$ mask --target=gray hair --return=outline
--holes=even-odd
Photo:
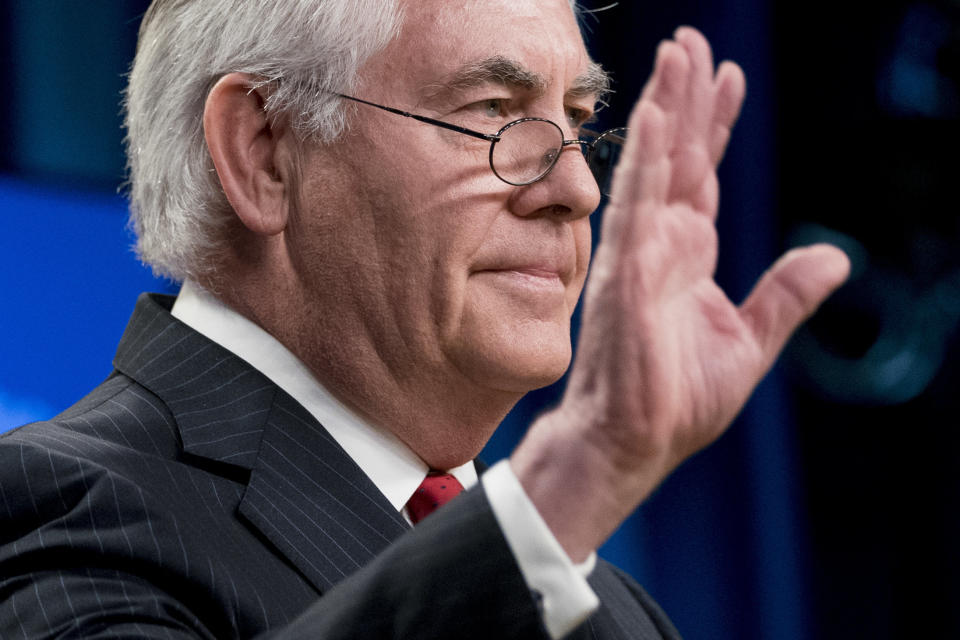
[[[271,119],[285,118],[302,137],[329,143],[345,129],[344,114],[334,93],[348,90],[361,66],[399,33],[401,18],[398,0],[155,0],[147,11],[140,28],[137,51],[124,99],[131,225],[137,237],[136,251],[142,261],[152,266],[155,273],[178,281],[211,274],[228,241],[226,227],[233,217],[206,146],[202,121],[207,94],[220,77],[232,72],[250,73],[272,88],[264,108]],[[568,1],[576,11],[576,0]]]

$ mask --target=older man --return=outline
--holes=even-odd
[[[286,0],[282,2],[155,0],[144,20],[127,98],[133,216],[141,254],[157,271],[185,282],[178,300],[142,296],[118,350],[113,376],[63,415],[7,434],[0,445],[0,623],[3,637],[174,637],[645,638],[677,637],[671,623],[636,583],[594,556],[595,550],[675,466],[723,432],[793,330],[846,275],[847,261],[836,249],[820,246],[790,254],[775,265],[740,308],[731,304],[713,282],[718,164],[742,99],[745,81],[735,64],[714,67],[706,40],[689,28],[659,48],[655,70],[631,118],[587,292],[580,351],[562,405],[539,419],[513,455],[477,480],[473,460],[504,416],[524,393],[561,377],[570,361],[569,319],[585,281],[591,244],[588,216],[598,206],[605,169],[593,155],[622,132],[591,146],[582,130],[606,88],[606,78],[584,49],[572,6],[566,0]],[[460,491],[469,490],[420,524],[425,514]]]

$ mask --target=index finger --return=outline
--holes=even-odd
[[[711,133],[709,142],[710,156],[713,163],[718,164],[723,155],[730,137],[730,133],[739,115],[746,94],[746,80],[742,70],[737,64],[725,60],[718,69],[716,80],[716,95]]]

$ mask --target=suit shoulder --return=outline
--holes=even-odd
[[[77,403],[51,419],[25,425],[0,436],[0,451],[23,447],[38,448],[62,455],[95,461],[111,459],[124,454],[139,454],[174,460],[180,452],[179,436],[173,416],[161,400],[129,378],[121,374],[114,374]]]

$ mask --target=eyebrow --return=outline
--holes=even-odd
[[[544,93],[548,85],[547,79],[541,74],[528,69],[518,62],[503,56],[495,56],[481,60],[470,62],[455,70],[444,82],[426,87],[425,94],[430,98],[437,98],[450,93],[492,84],[497,84],[514,87],[537,93]],[[610,77],[599,64],[591,62],[587,70],[575,79],[565,94],[576,99],[594,96],[601,103],[610,92]]]
[[[599,103],[606,105],[606,100],[612,92],[610,74],[602,68],[600,64],[591,61],[586,71],[576,78],[566,93],[567,97],[578,98],[587,98],[592,96]]]
[[[449,75],[443,82],[426,87],[429,97],[436,97],[450,93],[492,84],[511,86],[538,93],[545,91],[548,83],[543,76],[526,68],[518,62],[503,56],[495,56],[481,60],[468,62]]]

